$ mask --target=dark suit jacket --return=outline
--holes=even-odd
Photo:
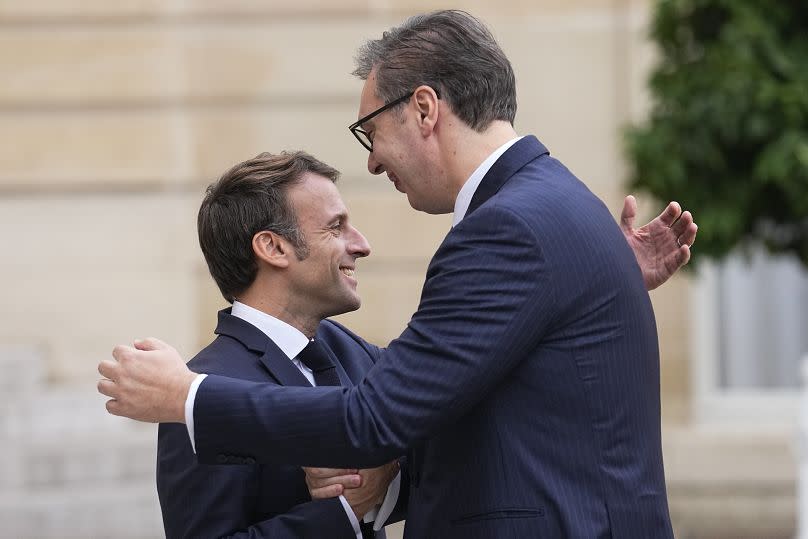
[[[607,208],[531,135],[517,142],[498,159],[482,181],[462,222],[450,231],[429,265],[419,308],[400,337],[392,342],[361,384],[353,388],[302,391],[213,377],[201,383],[194,410],[196,443],[200,458],[209,462],[231,453],[260,459],[314,465],[378,464],[414,446],[406,537],[482,539],[497,538],[665,539],[671,537],[661,450],[658,347],[654,315],[636,260]]]
[[[157,486],[167,538],[251,537],[294,538],[336,538],[355,539],[354,531],[339,499],[311,501],[301,468],[294,465],[262,465],[249,455],[234,455],[216,460],[217,464],[198,464],[192,450],[185,424],[160,424],[158,437]],[[216,339],[188,363],[194,371],[280,385],[312,387],[297,368],[265,334],[250,324],[229,314],[229,309],[220,312]],[[378,358],[379,349],[359,339],[345,328],[331,321],[323,321],[318,331],[318,338],[337,349],[344,359],[335,362],[343,384],[349,386],[359,381]],[[406,499],[406,488],[399,497]]]

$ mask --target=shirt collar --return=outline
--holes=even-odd
[[[231,314],[253,325],[267,335],[289,359],[295,358],[310,341],[300,330],[268,314],[235,300],[232,305]]]
[[[503,144],[487,157],[477,168],[466,181],[458,194],[454,208],[452,227],[456,226],[464,218],[474,194],[482,180],[486,174],[497,160],[515,143],[523,137],[516,137]]]

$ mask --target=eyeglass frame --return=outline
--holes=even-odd
[[[371,119],[409,99],[414,95],[415,91],[415,90],[386,104],[348,126],[349,130],[365,149],[366,149],[370,152],[373,152],[373,143],[368,133],[363,129],[360,126]],[[367,144],[360,134],[371,143]],[[440,95],[436,92],[438,99],[440,99]]]

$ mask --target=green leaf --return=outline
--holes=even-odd
[[[646,191],[661,201],[676,199],[693,212],[699,225],[698,248],[694,250],[694,263],[701,256],[721,258],[738,246],[763,243],[775,252],[793,253],[808,266],[808,31],[808,2],[791,0],[657,0],[650,33],[660,50],[659,62],[648,80],[654,101],[647,121],[624,131],[625,148],[630,166],[630,187]]]

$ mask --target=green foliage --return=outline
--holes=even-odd
[[[661,0],[656,4],[651,33],[660,50],[660,61],[649,80],[654,103],[646,124],[626,130],[627,153],[632,167],[631,187],[651,192],[659,201],[677,200],[694,213],[699,229],[693,260],[701,254],[720,259],[736,246],[762,242],[773,252],[795,253],[808,267],[808,0]]]

